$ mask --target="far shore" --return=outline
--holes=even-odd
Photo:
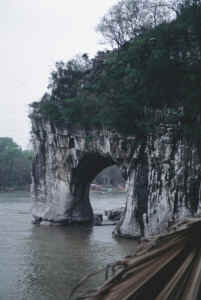
[[[9,187],[1,189],[0,188],[0,193],[5,193],[10,192],[8,193],[13,192],[30,192],[30,186],[22,186],[20,187]]]

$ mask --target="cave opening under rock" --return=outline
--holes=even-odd
[[[94,220],[98,211],[98,215],[103,215],[104,211],[111,210],[116,207],[117,208],[114,198],[114,205],[111,206],[111,199],[115,197],[113,194],[116,193],[116,194],[120,193],[123,195],[120,197],[125,197],[124,193],[125,185],[125,181],[122,175],[120,168],[115,163],[109,155],[102,156],[97,153],[88,153],[83,156],[76,168],[72,169],[71,190],[74,199],[73,203],[72,212],[74,214],[79,211],[79,215],[81,215],[83,220],[88,219]],[[98,205],[99,209],[96,206],[97,200],[102,204]],[[107,206],[107,198],[110,203]],[[102,211],[100,210],[100,206],[102,206]],[[96,200],[93,200],[95,196]],[[116,220],[117,222],[118,216]]]

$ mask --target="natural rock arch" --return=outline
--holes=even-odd
[[[116,235],[131,237],[148,236],[167,229],[170,223],[188,216],[194,216],[200,213],[201,207],[201,172],[200,153],[196,147],[190,147],[186,140],[178,137],[169,126],[161,128],[155,135],[146,138],[126,137],[120,135],[115,132],[104,130],[94,130],[88,131],[76,129],[59,129],[39,116],[32,120],[32,133],[35,156],[32,175],[33,179],[32,189],[33,205],[33,216],[35,220],[43,220],[53,222],[63,222],[67,223],[72,221],[87,222],[92,220],[93,215],[89,199],[89,189],[90,183],[99,172],[106,167],[115,164],[119,166],[126,181],[127,195],[125,211],[121,220],[114,231]]]
[[[70,180],[70,191],[72,198],[71,207],[68,209],[67,214],[73,221],[93,221],[93,212],[91,206],[89,197],[90,185],[93,180],[101,171],[107,167],[114,165],[114,161],[112,159],[108,154],[104,156],[98,153],[94,152],[90,152],[85,154],[78,162],[77,166],[71,169]]]
[[[53,125],[47,122],[33,122],[33,130],[32,130],[35,153],[35,158],[33,162],[32,175],[32,194],[34,199],[33,212],[33,217],[37,220],[42,220],[54,222],[68,223],[73,221],[82,222],[88,222],[93,220],[93,213],[89,198],[90,185],[94,178],[104,169],[116,163],[108,151],[108,145],[104,135],[100,134],[97,142],[100,143],[97,150],[97,143],[91,142],[92,136],[81,131],[76,131],[76,135],[69,132],[56,129]],[[89,147],[87,149],[86,143]]]

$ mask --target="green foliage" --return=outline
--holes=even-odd
[[[117,130],[125,134],[143,136],[153,132],[159,121],[155,117],[157,110],[172,111],[165,115],[163,121],[176,124],[184,134],[191,136],[192,128],[201,128],[201,5],[200,1],[194,0],[182,2],[177,11],[177,18],[170,22],[165,21],[154,27],[145,29],[133,39],[122,45],[118,50],[99,52],[94,59],[89,60],[87,55],[82,56],[82,64],[75,60],[65,63],[61,62],[56,65],[56,70],[52,72],[48,94],[45,94],[40,103],[33,105],[32,117],[36,116],[36,111],[59,126],[65,127],[98,128],[104,127]],[[200,137],[199,129],[195,136]]]
[[[10,188],[21,188],[31,183],[30,172],[31,174],[31,168],[32,152],[27,150],[23,151],[21,149],[11,138],[7,137],[1,137],[0,140],[0,190],[4,190]]]

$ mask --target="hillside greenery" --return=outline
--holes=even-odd
[[[31,151],[27,150],[22,150],[11,138],[7,137],[0,137],[0,191],[4,191],[9,190],[11,191],[17,189],[23,189],[29,187],[31,180],[31,164],[33,155]]]
[[[100,52],[91,60],[86,53],[66,63],[58,62],[55,69],[51,74],[48,90],[43,96],[40,102],[32,102],[32,112],[31,117],[37,117],[38,113],[60,127],[75,127],[88,129],[93,128],[109,128],[128,135],[136,135],[145,136],[153,131],[160,121],[169,122],[180,128],[181,134],[186,133],[190,138],[200,136],[201,124],[201,1],[196,0],[180,1],[175,9],[176,14],[169,12],[167,18],[167,5],[164,4],[166,11],[160,10],[160,14],[152,17],[150,22],[135,24],[140,24],[132,35],[125,35],[125,40],[122,39],[120,44],[111,50]],[[108,28],[99,24],[99,30],[106,35]],[[136,16],[141,12],[142,16],[147,16],[140,11],[139,5]],[[137,2],[133,0],[124,0],[124,2]],[[164,6],[160,3],[160,8]]]

